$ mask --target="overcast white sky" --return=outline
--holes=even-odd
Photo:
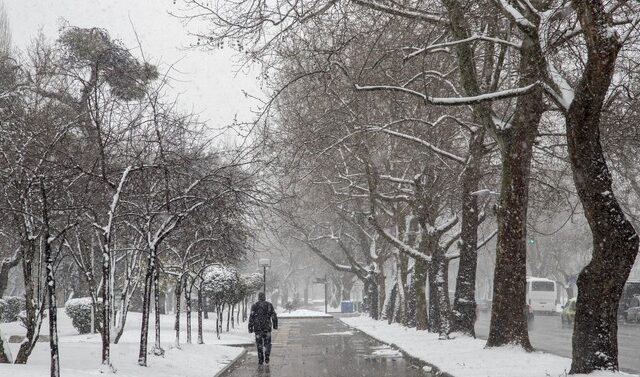
[[[167,66],[173,63],[178,71],[173,76],[181,81],[175,84],[175,95],[180,94],[179,101],[186,110],[193,110],[214,127],[223,127],[232,122],[236,113],[240,121],[249,120],[252,116],[250,109],[256,106],[255,100],[247,99],[241,91],[246,91],[254,95],[260,95],[260,90],[256,80],[257,72],[234,74],[238,67],[230,50],[205,51],[185,49],[193,39],[179,20],[169,15],[168,11],[179,11],[180,0],[154,0],[3,0],[9,17],[14,47],[25,49],[40,28],[52,41],[57,37],[61,19],[67,20],[71,25],[83,27],[101,27],[107,29],[112,37],[121,39],[128,48],[137,48],[137,43],[131,22],[134,24],[147,58],[153,62],[162,61]]]

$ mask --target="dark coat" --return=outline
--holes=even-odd
[[[264,333],[270,332],[273,324],[273,329],[278,329],[278,320],[273,306],[269,301],[260,300],[252,305],[248,324],[249,332]]]

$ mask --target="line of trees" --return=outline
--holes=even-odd
[[[271,142],[280,163],[272,171],[286,178],[281,187],[287,198],[277,209],[282,222],[299,242],[338,271],[354,275],[364,283],[369,313],[435,332],[445,340],[453,330],[474,335],[477,251],[493,237],[496,243],[491,324],[487,347],[517,345],[531,351],[525,311],[528,233],[531,207],[551,211],[561,203],[568,203],[571,211],[580,206],[592,234],[592,259],[580,270],[571,373],[588,373],[599,369],[618,370],[617,313],[619,298],[638,251],[638,238],[632,223],[637,205],[635,144],[619,136],[633,134],[633,125],[616,130],[616,125],[637,122],[637,69],[638,28],[640,8],[636,2],[585,0],[515,0],[403,2],[380,0],[270,2],[185,0],[181,12],[184,18],[204,17],[211,28],[191,31],[212,47],[228,44],[264,65],[265,79],[274,96],[263,116]],[[458,265],[453,307],[448,297],[448,266],[455,259]],[[386,298],[385,272],[393,273],[392,293]]]
[[[6,37],[2,37],[0,63],[0,225],[2,257],[0,268],[0,297],[7,286],[9,270],[21,271],[26,303],[22,321],[26,328],[26,336],[14,358],[0,335],[0,363],[26,363],[36,344],[44,318],[48,316],[52,376],[60,376],[57,328],[57,305],[71,297],[90,297],[93,309],[92,331],[98,329],[102,339],[101,365],[106,372],[114,370],[109,349],[122,337],[131,303],[141,298],[142,316],[138,364],[147,366],[151,308],[155,306],[155,354],[163,354],[160,339],[160,286],[163,281],[176,280],[177,287],[186,286],[187,311],[191,313],[191,294],[194,287],[198,298],[198,342],[202,343],[203,290],[199,271],[214,262],[237,266],[243,262],[250,245],[249,209],[259,198],[255,165],[246,149],[222,148],[216,145],[209,130],[193,115],[179,111],[177,103],[167,98],[165,90],[170,72],[160,73],[158,67],[133,55],[131,50],[100,28],[81,28],[65,25],[54,43],[38,37],[21,60],[13,56]],[[190,319],[188,315],[187,342],[191,342]]]

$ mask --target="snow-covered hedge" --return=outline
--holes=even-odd
[[[83,297],[81,298],[76,298],[68,300],[65,305],[65,312],[72,320],[72,324],[80,334],[86,334],[91,332],[91,319],[92,301],[90,297]],[[95,328],[98,332],[101,328],[102,316],[101,308],[102,306],[99,301],[96,309]]]
[[[6,296],[1,298],[0,299],[0,322],[12,322],[18,320],[19,313],[24,310],[26,306],[26,302],[23,297],[11,296]]]

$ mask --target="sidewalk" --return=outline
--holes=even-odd
[[[224,373],[221,377],[248,377],[257,376],[290,377],[353,377],[357,376],[378,377],[392,376],[397,377],[433,377],[433,374],[425,373],[397,351],[357,331],[350,331],[348,327],[334,318],[322,318],[304,319],[283,318],[279,324],[279,329],[272,332],[273,342],[270,366],[258,366],[256,347],[249,347],[247,354]]]
[[[355,328],[384,343],[395,345],[409,355],[418,359],[456,377],[566,377],[570,368],[571,360],[566,358],[542,352],[533,352],[529,353],[514,347],[507,347],[484,349],[485,341],[464,336],[459,336],[455,339],[449,340],[439,340],[436,334],[404,327],[398,324],[389,324],[384,321],[377,321],[365,316],[339,319],[349,326]],[[640,377],[632,374],[607,372],[598,372],[587,376],[592,377]]]

